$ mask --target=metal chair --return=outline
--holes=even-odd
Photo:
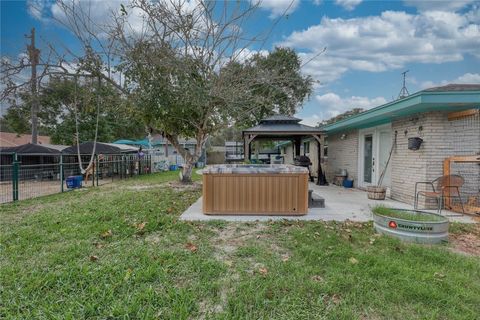
[[[459,189],[464,183],[464,177],[457,175],[445,175],[447,176],[442,176],[430,182],[417,182],[415,185],[415,194],[414,209],[417,209],[418,205],[419,196],[421,195],[427,198],[435,198],[437,202],[438,206],[438,213],[440,214],[443,206],[445,197],[454,197],[459,199],[462,208],[462,212],[465,213],[462,200]],[[431,186],[433,191],[417,191],[419,184],[425,184]],[[445,191],[449,191],[448,193]]]

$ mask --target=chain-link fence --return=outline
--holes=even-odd
[[[67,185],[67,180],[81,176],[82,182],[80,187],[97,186],[138,175],[152,173],[152,162],[149,154],[140,157],[136,154],[120,154],[94,155],[92,166],[82,176],[81,167],[86,169],[90,160],[90,155],[81,155],[81,163],[76,155],[26,154],[13,154],[0,154],[0,203],[22,200],[71,190]]]

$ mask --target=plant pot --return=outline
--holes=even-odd
[[[408,149],[411,150],[418,150],[420,147],[423,141],[424,140],[419,137],[410,137],[412,138],[408,138]]]
[[[397,209],[391,209],[393,210],[410,212],[412,214],[437,217],[436,219],[421,221],[416,221],[383,215],[377,214],[373,211],[374,226],[375,230],[379,233],[395,237],[405,242],[413,242],[425,244],[438,244],[448,241],[448,235],[449,221],[444,217],[437,214],[413,210]]]
[[[384,200],[386,196],[386,187],[376,186],[368,186],[367,189],[368,194],[367,192],[368,199],[377,200]]]

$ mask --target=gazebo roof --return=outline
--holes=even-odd
[[[324,131],[321,128],[300,124],[301,119],[289,116],[278,114],[264,119],[260,121],[259,125],[243,130],[242,134],[252,134],[266,136],[295,136],[310,135],[314,134],[316,135],[320,134]]]
[[[275,114],[275,115],[265,118],[260,121],[260,123],[268,124],[287,123],[298,123],[302,120],[301,119],[285,115]]]

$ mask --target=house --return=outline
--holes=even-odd
[[[451,84],[427,89],[322,127],[321,161],[323,169],[329,182],[335,181],[335,177],[345,170],[356,188],[364,189],[369,186],[378,184],[382,171],[386,168],[382,183],[387,189],[387,197],[406,203],[413,204],[414,198],[415,182],[430,181],[443,175],[443,163],[446,158],[453,156],[469,156],[480,155],[480,84]],[[476,163],[464,163],[452,168],[452,174],[458,174],[465,178],[465,183],[461,190],[465,202],[470,195],[480,198],[480,166]],[[317,171],[318,161],[318,145],[313,138],[302,139],[300,154],[309,156],[312,162],[314,176]],[[285,142],[278,145],[285,157],[285,163],[293,163],[293,143]],[[418,150],[408,149],[409,138],[420,138],[423,142]],[[386,165],[391,151],[391,155],[388,166]]]
[[[120,144],[138,147],[142,147],[146,151],[153,156],[154,162],[162,161],[160,160],[164,159],[168,159],[172,163],[179,164],[179,165],[183,164],[184,160],[180,155],[172,144],[165,138],[159,134],[154,134],[150,139],[147,137],[143,139],[139,140],[132,140],[124,139],[118,140],[113,142],[113,144]],[[179,141],[180,145],[192,152],[196,145],[196,139],[190,139],[180,138]],[[204,162],[205,154],[205,150],[203,150],[202,155],[199,162]]]
[[[23,145],[31,142],[32,138],[31,139],[31,134],[21,134],[6,132],[0,132],[0,147],[13,147]],[[38,135],[37,140],[38,144],[50,144],[50,137],[48,136],[44,136]]]
[[[412,204],[414,200],[415,183],[421,181],[431,181],[443,174],[443,162],[447,157],[480,155],[480,84],[451,84],[421,91],[401,99],[383,105],[323,127],[328,140],[328,154],[326,154],[325,172],[328,180],[332,181],[335,175],[343,169],[347,170],[349,179],[354,180],[354,187],[363,188],[372,185],[377,185],[382,172],[386,168],[382,185],[387,186],[387,195],[396,200]],[[480,195],[480,166],[476,164],[457,165],[453,172],[462,175],[465,179],[465,184],[461,191],[468,195]],[[409,147],[409,139],[421,143],[419,150]],[[391,156],[388,166],[386,165],[391,152]]]

